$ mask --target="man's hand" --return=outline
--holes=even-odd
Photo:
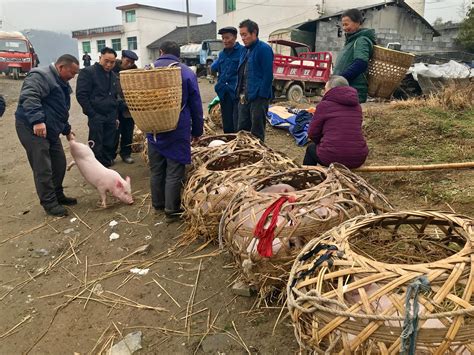
[[[68,135],[66,135],[67,140],[70,141],[70,140],[75,138],[75,133],[71,131]]]
[[[34,124],[33,129],[34,135],[38,136],[39,137],[46,138],[47,132],[45,123]]]
[[[120,122],[117,118],[116,120],[116,128],[118,129],[120,125]]]

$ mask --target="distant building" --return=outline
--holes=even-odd
[[[279,29],[288,27],[292,25],[318,19],[318,18],[332,15],[353,7],[360,7],[371,6],[383,2],[380,0],[359,0],[355,1],[341,0],[300,0],[296,2],[281,0],[254,1],[226,0],[216,0],[217,26],[219,28],[230,26],[238,27],[239,23],[245,19],[250,19],[258,23],[260,30],[259,37],[263,40],[267,40],[271,33]],[[425,0],[398,0],[397,3],[406,3],[420,15],[424,16]],[[384,1],[389,4],[392,1]]]
[[[358,7],[363,13],[365,18],[364,27],[371,28],[375,30],[378,45],[385,46],[390,43],[401,43],[401,51],[416,52],[429,51],[429,47],[433,47],[433,38],[441,35],[426,19],[413,9],[404,1],[386,1],[376,4],[363,7]],[[317,51],[329,51],[335,54],[343,48],[345,39],[342,29],[341,20],[342,11],[331,15],[321,17],[315,20],[293,26],[297,31],[302,31],[306,33],[311,33],[315,41],[309,44]]]
[[[159,48],[163,42],[168,41],[173,41],[177,42],[180,46],[188,44],[187,33],[187,29],[186,25],[181,27],[178,27],[163,36],[164,37],[159,38],[147,46],[149,52],[151,52],[153,58],[159,58]],[[209,23],[190,26],[190,43],[194,43],[197,44],[201,43],[205,40],[216,39],[217,31],[216,26],[216,22],[212,21]]]
[[[130,49],[137,53],[139,60],[136,65],[140,67],[151,62],[155,59],[153,51],[148,51],[147,46],[158,38],[163,36],[178,26],[186,26],[187,20],[186,12],[145,5],[135,3],[133,4],[119,6],[115,9],[122,11],[122,24],[120,25],[78,30],[72,32],[72,37],[78,39],[78,46],[79,56],[81,59],[84,52],[88,52],[92,58],[93,62],[98,61],[101,49],[107,46],[112,48],[119,52],[124,49]],[[195,13],[190,13],[190,25],[197,25],[197,18],[203,16]]]

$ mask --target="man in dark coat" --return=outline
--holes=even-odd
[[[0,97],[0,117],[2,117],[6,109],[6,102],[3,96],[1,94]]]
[[[196,76],[190,68],[179,62],[180,48],[176,42],[166,41],[160,47],[160,57],[154,63],[154,67],[167,67],[174,64],[181,68],[182,86],[182,100],[181,105],[182,109],[180,113],[177,128],[172,131],[153,135],[147,134],[148,146],[148,154],[151,173],[150,181],[152,205],[156,210],[164,210],[167,217],[172,218],[179,217],[181,212],[181,190],[185,177],[185,165],[191,163],[191,138],[198,139],[203,133],[203,118],[202,103],[198,84]]]
[[[222,37],[224,48],[219,54],[218,59],[212,63],[211,70],[218,73],[218,80],[215,86],[215,90],[220,100],[221,114],[224,133],[233,133],[237,132],[238,106],[238,101],[236,93],[236,88],[238,76],[238,68],[243,46],[236,42],[237,38],[237,29],[233,27],[225,27],[217,31]]]
[[[258,39],[259,28],[257,24],[250,20],[244,20],[239,26],[241,38],[245,46],[240,59],[238,70],[238,74],[237,93],[240,100],[238,108],[238,130],[250,131],[255,136],[264,142],[266,118],[269,102],[273,95],[272,85],[273,77],[273,51],[271,47]]]
[[[326,85],[326,92],[321,102],[317,105],[315,113],[309,127],[308,134],[313,143],[309,144],[307,148],[303,163],[305,165],[321,165],[328,166],[332,163],[340,163],[351,169],[359,167],[365,162],[368,154],[368,148],[362,130],[363,115],[357,90],[349,86],[348,82],[344,77],[338,76],[332,76]]]
[[[91,58],[89,54],[87,53],[89,52],[84,52],[84,54],[82,58],[83,62],[83,66],[85,67],[89,67],[91,64]]]
[[[68,121],[70,105],[70,95],[72,91],[68,81],[75,77],[79,70],[79,60],[71,55],[63,55],[56,62],[48,67],[32,69],[25,79],[21,90],[17,109],[15,114],[16,120],[16,130],[21,143],[27,152],[28,160],[33,172],[36,189],[40,202],[47,214],[55,216],[66,216],[68,211],[62,205],[73,205],[77,203],[77,199],[65,197],[62,185],[66,169],[66,160],[59,134],[65,135],[69,141],[73,135]]]
[[[119,112],[119,127],[115,143],[115,151],[116,153],[120,142],[120,151],[119,153],[123,161],[128,164],[135,163],[131,156],[132,150],[131,146],[133,142],[134,121],[125,103],[122,90],[120,87],[119,94],[124,103],[121,110]],[[122,50],[122,59],[117,60],[113,71],[117,74],[120,84],[120,70],[138,69],[134,62],[139,58],[132,50]]]
[[[96,159],[106,167],[110,167],[114,164],[115,150],[115,139],[119,123],[118,114],[122,102],[118,95],[119,86],[116,75],[113,70],[115,63],[117,54],[113,49],[106,47],[101,50],[101,55],[98,62],[92,66],[82,69],[78,76],[76,90],[76,97],[83,110],[84,114],[88,116],[89,135],[88,139],[94,142],[92,149],[95,155]]]

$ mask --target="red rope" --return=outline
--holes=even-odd
[[[296,201],[296,198],[293,196],[282,196],[269,206],[265,211],[258,222],[254,230],[254,236],[260,240],[257,246],[257,251],[261,257],[271,257],[273,254],[272,246],[273,247],[274,234],[281,209],[283,205],[287,201],[291,203]],[[266,230],[264,227],[268,217],[270,216],[271,213],[272,215],[269,227]]]

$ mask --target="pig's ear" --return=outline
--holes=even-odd
[[[126,176],[126,179],[125,179],[128,184],[132,183],[131,182],[131,178],[128,176]]]
[[[123,183],[119,180],[121,179],[117,179],[116,182],[116,187],[119,188],[123,188]]]

